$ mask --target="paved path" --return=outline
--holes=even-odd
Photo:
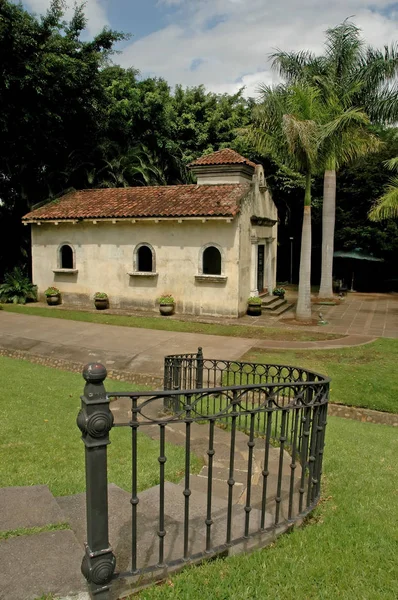
[[[12,351],[23,351],[30,355],[63,360],[84,364],[88,362],[100,361],[110,369],[157,376],[162,376],[164,356],[168,354],[194,352],[202,345],[206,357],[236,360],[253,347],[268,349],[295,348],[334,348],[369,343],[374,338],[367,336],[350,336],[342,339],[313,342],[286,342],[239,338],[190,333],[174,332],[96,324],[18,314],[0,311],[0,348]]]
[[[376,294],[348,293],[342,304],[335,306],[324,306],[318,305],[319,310],[330,324],[324,327],[325,332],[338,333],[343,335],[362,334],[379,337],[392,338],[398,338],[398,294]]]

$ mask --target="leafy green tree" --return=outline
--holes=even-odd
[[[366,119],[358,119],[354,109],[364,108],[373,121],[392,122],[398,118],[398,88],[386,86],[386,82],[393,80],[398,72],[398,46],[385,47],[383,51],[366,47],[360,35],[360,29],[347,20],[338,26],[326,31],[325,55],[318,57],[309,52],[292,53],[279,51],[272,56],[274,68],[289,82],[307,82],[319,89],[324,100],[329,106],[333,119],[333,111],[337,110],[340,114],[352,108],[352,112],[346,112],[346,117],[344,121],[339,118],[339,127],[335,132],[335,136],[328,136],[328,145],[324,150],[325,167],[324,182],[322,256],[322,271],[320,297],[333,297],[332,282],[336,194],[336,171],[344,164],[359,156],[377,148],[376,139],[366,131]]]
[[[14,239],[0,245],[0,260],[4,266],[15,260],[20,253],[19,245],[23,235],[20,228],[20,218],[31,205],[60,192],[65,185],[65,168],[73,152],[88,158],[101,140],[107,99],[99,73],[111,54],[114,43],[123,38],[122,34],[105,29],[90,41],[82,41],[80,36],[86,24],[82,6],[77,6],[70,23],[64,21],[64,3],[60,0],[53,0],[47,13],[39,19],[27,12],[21,5],[4,0],[0,4],[0,53],[1,57],[0,96],[0,186],[1,210],[15,231]]]

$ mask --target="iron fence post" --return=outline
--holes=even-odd
[[[202,347],[199,347],[198,350],[196,358],[196,389],[202,389],[203,387],[203,352]]]
[[[110,410],[105,388],[103,383],[107,374],[106,368],[102,364],[92,363],[85,366],[83,370],[83,376],[86,382],[83,396],[81,396],[81,409],[77,418],[77,424],[82,434],[82,440],[85,446],[86,488],[87,540],[85,546],[86,551],[82,561],[82,572],[88,583],[91,598],[98,600],[110,600],[110,584],[116,564],[116,560],[109,543],[108,518],[107,446],[110,442],[109,433],[113,425],[113,416]]]

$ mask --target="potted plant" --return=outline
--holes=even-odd
[[[103,310],[109,308],[109,301],[108,296],[106,293],[102,292],[96,292],[94,295],[94,300],[95,306],[97,310]]]
[[[273,291],[273,295],[276,296],[277,296],[281,299],[285,299],[284,298],[286,290],[282,287],[276,287]]]
[[[45,294],[47,300],[47,304],[51,306],[53,305],[57,305],[61,303],[61,293],[59,289],[55,287],[50,287],[45,290],[44,294]]]
[[[172,315],[174,313],[175,301],[172,295],[168,294],[165,294],[158,299],[160,314],[164,316]]]
[[[262,313],[262,299],[259,297],[249,297],[247,303],[247,314],[253,316],[260,316]]]

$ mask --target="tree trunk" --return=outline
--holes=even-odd
[[[311,173],[306,174],[306,187],[302,230],[300,264],[298,300],[296,310],[296,320],[311,320],[312,313],[311,312],[311,246],[312,242],[311,235]]]
[[[334,241],[335,221],[336,199],[336,170],[325,170],[324,177],[323,208],[322,219],[322,257],[321,280],[319,293],[319,297],[329,299],[333,298],[333,263]]]

